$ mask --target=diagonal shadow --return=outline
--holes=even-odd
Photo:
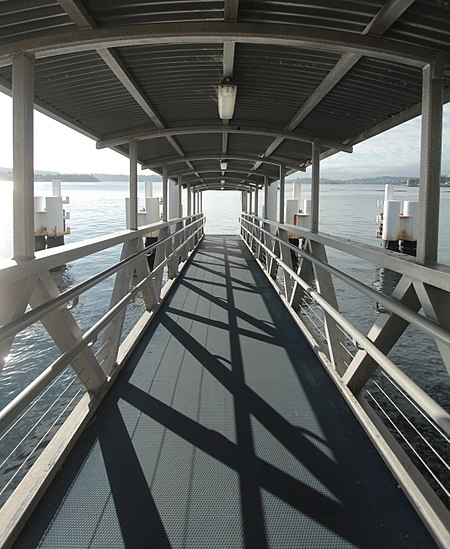
[[[230,276],[230,274],[228,278],[226,273],[221,272],[222,266],[220,272],[219,270],[215,270],[209,267],[202,265],[197,268],[210,273],[220,278],[222,278],[226,281],[230,280],[232,282],[240,286],[242,286],[254,293],[258,293],[254,283],[249,283],[236,278]],[[188,277],[182,277],[186,280],[195,280]],[[248,272],[248,268],[245,268],[244,271]]]
[[[269,335],[276,338],[279,333],[278,329],[276,328],[270,323],[256,319],[251,315],[240,309],[235,309],[235,313],[237,317],[258,329],[265,331]],[[228,312],[230,308],[227,301],[217,297],[212,296],[211,294],[200,288],[190,283],[182,281],[181,284],[206,299]]]
[[[104,423],[103,428],[99,435],[99,440],[104,460],[105,467],[123,540],[127,549],[147,547],[150,539],[156,548],[170,549],[171,545],[146,479],[125,423],[116,402],[116,406],[110,406],[108,412],[108,421]]]
[[[203,317],[198,315],[181,309],[176,309],[169,306],[166,310],[167,313],[187,318],[195,322],[199,322],[228,332],[229,328],[229,324],[221,321]],[[239,335],[275,346],[282,346],[278,339],[274,338],[243,328],[237,328]]]

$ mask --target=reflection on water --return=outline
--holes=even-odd
[[[391,296],[394,290],[401,278],[401,274],[386,268],[378,266],[375,266],[374,277],[372,286],[376,290],[387,296]],[[386,313],[390,312],[377,302],[376,305],[376,310],[381,313]]]
[[[398,283],[402,275],[401,274],[391,270],[384,267],[376,266],[375,268],[373,284],[372,285],[374,289],[388,296],[390,296]]]

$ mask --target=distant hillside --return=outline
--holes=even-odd
[[[34,180],[37,182],[50,182],[53,180],[59,180],[65,182],[98,182],[99,180],[95,175],[91,174],[62,174],[58,172],[35,170],[34,175]],[[0,181],[11,181],[13,176],[12,173],[12,169],[0,167]]]
[[[52,181],[58,179],[64,182],[129,182],[129,175],[123,174],[69,174],[47,171],[35,170],[35,181],[40,182]],[[418,184],[419,179],[406,176],[402,177],[385,175],[371,178],[358,178],[346,180],[338,180],[327,178],[321,178],[321,183],[332,184],[355,184],[378,185],[390,184],[399,185],[405,185],[408,178],[413,184]],[[0,168],[0,181],[12,181],[12,168]],[[307,184],[311,184],[311,178],[295,176],[291,176],[285,180],[289,184],[296,182]],[[138,176],[139,182],[151,181],[154,182],[162,182],[160,175],[144,175],[142,174]],[[450,180],[450,176],[441,176],[441,186]]]
[[[50,182],[53,180],[59,180],[63,182],[100,182],[104,181],[111,182],[129,182],[129,176],[122,174],[84,174],[62,173],[50,171],[35,170],[34,175],[35,182]],[[12,169],[8,168],[0,167],[0,181],[12,181]],[[140,175],[138,178],[140,182],[147,181],[161,181],[161,177],[156,175]]]

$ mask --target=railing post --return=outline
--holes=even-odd
[[[13,57],[12,62],[13,127],[13,176],[14,184],[13,207],[13,252],[15,261],[24,261],[34,258],[34,176],[33,153],[33,113],[34,91],[34,59],[28,55],[22,54]]]

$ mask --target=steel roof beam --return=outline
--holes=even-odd
[[[200,174],[211,173],[215,173],[219,179],[226,179],[229,174],[247,174],[249,169],[228,169],[225,171],[225,175],[221,175],[222,171],[221,172],[220,168],[214,169],[209,168],[205,169],[200,169],[180,171],[169,173],[169,177],[172,178],[179,176],[186,176],[195,174],[200,173]],[[266,175],[269,177],[273,177],[273,174],[269,173],[266,171],[261,171],[257,173],[253,171],[251,175],[262,177]],[[189,179],[186,180],[189,181]]]
[[[287,131],[293,131],[346,75],[361,58],[362,54],[350,53],[345,53],[313,92],[306,100],[291,120],[283,129]],[[407,10],[414,0],[392,0],[385,4],[378,13],[362,32],[362,35],[373,34],[382,34]],[[284,140],[278,137],[266,150],[264,154],[269,155],[273,153],[281,144]],[[256,162],[253,169],[259,168],[260,163]]]
[[[209,22],[169,23],[149,24],[84,30],[9,42],[0,46],[0,66],[10,65],[12,55],[25,52],[40,58],[82,51],[90,51],[99,49],[131,46],[212,43],[223,43],[227,41],[254,44],[287,46],[295,48],[309,48],[318,51],[329,51],[341,53],[354,53],[393,62],[422,68],[435,60],[436,52],[428,48],[406,44],[379,36],[356,34],[351,32],[291,25],[273,24],[218,22]],[[450,65],[450,56],[444,54],[444,66]]]
[[[129,93],[155,125],[157,128],[162,129],[166,127],[165,123],[158,115],[154,107],[145,96],[124,65],[117,53],[107,48],[96,48],[97,53]],[[57,0],[61,7],[65,10],[68,15],[80,29],[94,29],[98,28],[94,20],[90,15],[80,0]],[[185,156],[184,152],[175,140],[170,136],[166,139],[180,156]],[[193,168],[193,166],[189,164],[189,167]]]
[[[223,43],[223,64],[222,75],[223,79],[233,77],[235,53],[235,42],[231,41],[227,41]],[[224,0],[224,20],[228,22],[233,22],[237,21],[239,6],[239,0]],[[226,154],[228,149],[228,133],[222,133],[222,154]],[[222,125],[227,126],[229,125],[229,120],[224,120]]]
[[[213,134],[220,134],[225,132],[243,135],[256,135],[274,137],[282,137],[285,139],[300,142],[312,143],[314,140],[319,139],[324,147],[327,147],[350,153],[352,152],[352,147],[348,145],[324,139],[322,137],[271,129],[236,126],[188,126],[184,127],[172,128],[157,130],[152,130],[117,136],[110,139],[99,141],[97,143],[97,148],[100,149],[124,144],[134,140],[146,140],[178,135]]]
[[[228,154],[225,156],[217,154],[212,154],[206,155],[189,155],[183,158],[175,157],[169,157],[153,162],[144,163],[141,168],[153,170],[167,163],[167,165],[180,163],[188,161],[211,160],[221,160],[223,159],[228,161],[232,160],[254,162],[257,157],[249,155],[242,155]],[[277,165],[284,165],[297,171],[306,171],[304,167],[299,165],[294,159],[283,157],[271,157],[265,158],[258,159],[264,164]]]
[[[183,181],[183,185],[189,184],[191,189],[198,186],[203,184],[207,185],[208,180],[214,184],[221,185],[220,180],[225,178],[225,182],[236,182],[238,185],[250,187],[254,188],[258,186],[258,183],[255,181],[251,181],[245,178],[239,177],[224,177],[218,176],[220,177],[208,177],[204,178],[201,182],[196,183],[195,180],[191,180]]]

